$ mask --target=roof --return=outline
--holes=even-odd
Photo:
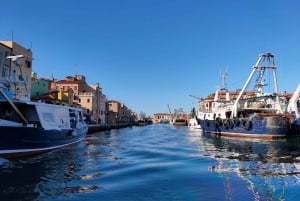
[[[57,99],[53,94],[42,94],[44,95],[35,96],[30,99],[33,100],[42,100],[49,101],[53,101]]]
[[[58,80],[60,81],[56,81],[55,84],[78,84],[83,82],[79,80],[69,81],[71,80]]]

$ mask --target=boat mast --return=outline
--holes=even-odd
[[[228,73],[225,71],[220,73],[220,78],[222,82],[222,87],[221,85],[220,90],[225,91],[227,91],[227,84],[226,80],[228,77]]]
[[[266,69],[271,69],[273,73],[274,91],[274,92],[276,96],[276,104],[277,108],[281,113],[280,103],[279,105],[278,87],[277,82],[276,67],[274,61],[274,55],[270,53],[266,53],[264,54],[260,54],[257,62],[253,67],[252,71],[243,87],[238,96],[234,104],[232,109],[231,118],[236,117],[237,115],[237,107],[238,103],[249,84],[254,75],[255,71],[259,71],[259,73],[258,77],[256,81],[255,88],[257,88],[257,91],[259,95],[263,95],[263,88],[265,85],[263,82],[263,77]]]

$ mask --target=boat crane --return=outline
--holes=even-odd
[[[204,99],[201,97],[196,96],[192,95],[188,95],[191,97],[199,100],[199,101]]]
[[[167,105],[168,107],[169,112],[172,116],[172,113],[169,105]]]
[[[273,75],[274,93],[276,96],[275,106],[279,113],[282,113],[282,109],[280,107],[279,97],[278,92],[278,88],[276,70],[276,66],[274,60],[274,55],[271,53],[267,53],[263,54],[260,54],[257,62],[253,67],[252,71],[243,87],[235,101],[233,106],[232,109],[231,118],[236,117],[237,115],[237,110],[238,104],[242,96],[249,84],[252,79],[253,79],[255,72],[258,72],[258,77],[256,80],[255,88],[257,92],[257,96],[262,96],[264,95],[263,88],[265,85],[263,82],[263,77],[267,69],[271,71],[272,71]]]
[[[189,95],[190,97],[200,100],[203,98],[196,96],[192,95]]]

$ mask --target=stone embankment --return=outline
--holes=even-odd
[[[113,129],[117,129],[122,128],[129,127],[133,126],[133,124],[125,123],[120,123],[118,124],[93,124],[89,125],[88,132],[89,133],[91,133],[99,131],[105,131]]]

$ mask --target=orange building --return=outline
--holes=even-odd
[[[87,84],[85,76],[81,75],[76,75],[74,76],[68,76],[63,80],[55,81],[51,83],[51,89],[54,90],[61,91],[62,93],[71,91],[74,92],[73,99],[73,104],[80,105],[84,110],[85,115],[92,119],[96,123],[105,123],[105,108],[106,96],[102,92],[102,88],[100,88],[99,83],[93,85]],[[69,94],[71,93],[66,93]]]

